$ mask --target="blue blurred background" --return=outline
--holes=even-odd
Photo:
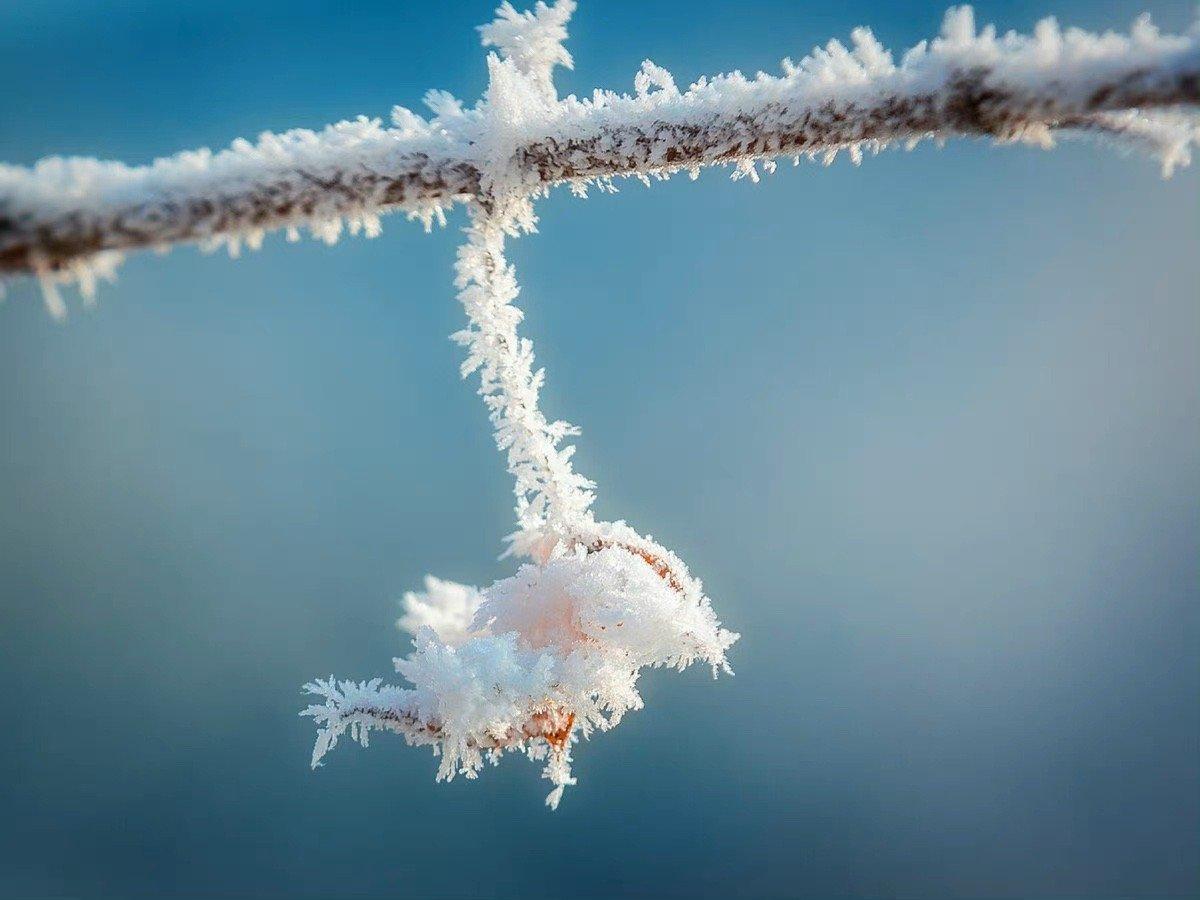
[[[8,712],[0,756],[0,895],[8,897],[1026,897],[1193,896],[1200,887],[1200,261],[1196,171],[1162,182],[1154,164],[1078,143],[1051,152],[958,142],[849,165],[787,167],[755,187],[718,172],[580,202],[561,192],[540,205],[543,232],[515,244],[529,331],[550,374],[545,407],[582,425],[578,467],[599,482],[598,512],[654,533],[688,559],[740,640],[733,679],[651,671],[642,682],[649,708],[577,750],[578,786],[549,814],[538,767],[513,758],[473,783],[434,784],[435,760],[390,735],[339,749],[313,774],[299,684],[317,675],[385,676],[407,643],[393,627],[399,597],[426,573],[482,584],[512,571],[495,558],[511,525],[511,491],[477,397],[456,378],[460,351],[445,338],[462,324],[449,276],[462,218],[432,235],[393,217],[379,240],[292,246],[277,238],[239,262],[190,250],[132,258],[97,306],[56,325],[28,282],[13,286],[0,312],[0,662]],[[0,5],[0,160],[27,164],[53,152],[145,161],[176,150],[417,103],[429,86],[475,99],[486,79],[474,26],[491,18],[491,3],[34,0]],[[647,55],[687,83],[705,72],[767,69],[863,22],[898,49],[937,30],[942,2],[584,2],[571,29],[577,70],[559,75],[563,91],[626,88]],[[1088,28],[1124,27],[1141,8],[1134,0],[995,0],[979,16],[1025,31],[1045,12]],[[1190,2],[1149,3],[1165,28],[1187,27]]]

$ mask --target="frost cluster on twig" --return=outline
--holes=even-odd
[[[522,565],[516,574],[483,590],[428,578],[425,592],[406,595],[403,625],[416,636],[413,653],[395,661],[396,671],[414,686],[409,689],[383,685],[379,678],[364,682],[316,680],[305,689],[323,700],[303,711],[320,725],[313,753],[314,767],[346,732],[366,746],[371,730],[395,731],[413,745],[431,745],[441,756],[437,778],[476,777],[486,760],[495,762],[509,750],[546,762],[543,775],[553,786],[546,803],[556,808],[566,786],[574,783],[570,767],[572,743],[618,724],[625,713],[643,707],[636,683],[642,668],[664,666],[682,669],[697,661],[728,672],[725,651],[738,637],[720,627],[698,583],[675,556],[621,523],[595,523],[590,534],[553,547],[544,562]]]

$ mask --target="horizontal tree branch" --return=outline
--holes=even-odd
[[[807,102],[770,101],[759,107],[727,116],[716,114],[699,121],[654,121],[647,124],[601,124],[590,136],[569,138],[547,137],[518,150],[521,163],[535,170],[545,184],[617,175],[653,174],[716,164],[734,164],[779,156],[816,155],[861,144],[903,142],[930,136],[953,137],[991,136],[1002,140],[1020,139],[1036,127],[1089,127],[1102,131],[1113,130],[1100,113],[1200,104],[1200,55],[1192,67],[1167,73],[1129,72],[1079,98],[992,85],[987,68],[950,73],[945,84],[934,91],[909,94],[897,93],[857,100],[806,98]]]
[[[487,199],[489,180],[502,165],[531,193],[563,182],[580,185],[617,176],[645,177],[716,164],[732,164],[754,176],[753,163],[782,155],[822,155],[932,137],[980,136],[1045,142],[1059,128],[1107,133],[1155,146],[1169,168],[1196,138],[1194,125],[1159,127],[1153,117],[1130,118],[1131,111],[1200,107],[1200,53],[1195,36],[1165,37],[1144,22],[1128,37],[1045,30],[1045,22],[1032,37],[978,33],[960,10],[949,13],[942,37],[909,52],[898,67],[865,29],[855,31],[852,51],[834,41],[780,76],[718,76],[679,93],[669,75],[651,64],[642,67],[635,96],[599,92],[589,100],[551,98],[517,124],[492,113],[496,93],[470,111],[435,95],[437,117],[428,122],[400,109],[394,129],[363,118],[324,129],[263,135],[255,145],[241,140],[224,152],[189,152],[139,168],[85,159],[48,159],[31,168],[0,166],[0,274],[81,272],[97,253],[188,243],[258,243],[266,231],[307,226],[324,239],[335,240],[344,223],[374,233],[379,213],[399,210],[430,218],[457,200]],[[497,142],[508,148],[504,160],[494,159]]]
[[[105,251],[126,251],[240,235],[254,244],[263,232],[322,223],[333,226],[323,234],[335,240],[343,218],[371,232],[376,214],[401,208],[416,212],[479,193],[480,171],[457,146],[431,150],[426,139],[412,140],[368,122],[372,133],[351,151],[339,145],[322,146],[327,135],[299,132],[311,141],[310,160],[294,164],[289,153],[277,164],[257,148],[226,151],[237,165],[219,166],[200,177],[177,157],[144,168],[118,168],[121,183],[113,190],[102,177],[94,188],[76,189],[75,182],[91,183],[92,160],[54,160],[30,170],[20,193],[12,189],[12,170],[0,173],[0,273],[59,270],[77,259]]]

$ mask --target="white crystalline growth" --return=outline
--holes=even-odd
[[[452,647],[459,646],[478,633],[473,627],[474,616],[485,597],[477,588],[439,579],[429,574],[425,579],[425,592],[407,592],[403,599],[405,614],[397,622],[398,627],[414,636],[424,628],[429,628],[442,643]]]
[[[848,46],[835,38],[797,61],[783,59],[781,75],[730,73],[701,78],[681,92],[670,73],[648,61],[636,76],[633,96],[600,89],[587,98],[565,97],[545,123],[541,146],[586,147],[579,160],[565,160],[552,174],[572,179],[578,191],[594,181],[604,188],[613,174],[642,178],[717,163],[734,165],[736,177],[757,178],[756,163],[772,171],[775,156],[804,156],[830,162],[843,150],[857,163],[865,152],[876,152],[896,142],[903,145],[985,131],[1000,139],[1051,147],[1056,131],[1080,129],[1160,158],[1165,174],[1185,163],[1198,135],[1195,108],[1140,110],[1136,124],[1090,109],[1096,96],[1137,95],[1152,86],[1193,79],[1200,53],[1200,20],[1184,35],[1163,34],[1146,15],[1136,19],[1127,35],[1062,27],[1053,17],[1040,20],[1030,35],[977,26],[971,6],[948,8],[939,37],[915,45],[896,58],[867,27],[854,29]],[[981,100],[963,117],[964,84],[979,80]]]
[[[520,185],[527,198],[561,184],[582,195],[591,187],[611,191],[615,178],[657,179],[714,165],[731,166],[737,179],[774,171],[779,158],[833,160],[844,151],[854,163],[886,147],[972,136],[1051,147],[1057,136],[1091,136],[1157,157],[1165,174],[1187,163],[1200,134],[1200,24],[1180,34],[1163,33],[1144,15],[1125,34],[1064,28],[1053,18],[1042,19],[1028,35],[978,25],[970,6],[949,8],[939,35],[893,55],[867,27],[852,30],[849,41],[832,40],[795,61],[784,58],[780,74],[730,72],[697,79],[689,86],[648,60],[634,77],[633,94],[603,90],[559,99],[551,76],[555,68],[573,64],[564,44],[574,0],[559,0],[522,13],[505,1],[480,36],[490,48],[488,94],[468,105],[440,90],[425,95],[432,119],[397,106],[389,128],[380,119],[360,117],[314,131],[299,129],[234,142],[228,149],[188,151],[139,167],[84,158],[48,158],[31,167],[0,164],[0,278],[20,273],[40,276],[52,314],[65,311],[56,286],[75,281],[86,291],[117,257],[97,254],[197,243],[204,248],[256,249],[270,231],[284,230],[291,241],[305,228],[322,241],[335,242],[342,233],[378,235],[383,214],[399,209],[430,226],[457,202],[477,203]],[[534,220],[527,214],[516,224],[526,229]]]
[[[626,712],[643,707],[635,682],[645,666],[685,667],[697,661],[728,672],[725,652],[738,637],[720,626],[699,584],[674,555],[620,523],[595,525],[588,542],[556,546],[542,566],[528,564],[483,591],[434,579],[418,601],[409,603],[404,625],[417,627],[414,653],[395,662],[396,670],[413,685],[410,689],[385,686],[380,682],[315,681],[305,690],[324,699],[301,713],[314,718],[320,728],[313,754],[314,767],[346,732],[366,746],[372,728],[400,733],[413,745],[431,745],[442,755],[437,778],[476,777],[486,758],[494,763],[508,750],[547,762],[543,774],[554,786],[546,802],[556,808],[565,787],[574,783],[570,768],[571,746],[580,737],[615,726]],[[464,627],[466,611],[479,600],[471,625]]]
[[[476,777],[486,757],[495,763],[509,749],[546,761],[544,775],[554,786],[546,802],[556,809],[565,787],[572,784],[570,749],[579,736],[615,726],[626,712],[643,706],[635,682],[645,666],[686,667],[698,661],[729,672],[725,652],[738,636],[722,628],[700,586],[677,556],[622,523],[596,523],[590,510],[593,483],[572,469],[573,447],[558,445],[577,430],[563,421],[548,422],[537,402],[545,374],[534,369],[532,344],[516,332],[523,315],[513,303],[519,293],[515,272],[504,256],[505,237],[531,229],[535,222],[527,184],[507,164],[504,152],[484,152],[490,207],[476,206],[456,264],[458,293],[471,325],[453,337],[469,351],[461,374],[479,373],[481,394],[515,482],[519,531],[511,538],[512,550],[535,561],[483,591],[427,577],[425,592],[407,594],[401,626],[415,633],[415,652],[394,664],[413,688],[384,687],[381,682],[316,681],[305,688],[325,700],[302,711],[320,725],[313,755],[314,767],[345,732],[365,745],[372,728],[402,733],[410,744],[431,744],[442,756],[437,778]],[[536,86],[537,73],[509,59],[493,58],[486,115],[496,148],[509,141],[522,124],[521,109],[545,110],[548,98]],[[536,32],[543,24],[531,17],[518,22]],[[541,54],[546,73],[556,60],[553,54]]]
[[[56,270],[39,267],[37,273],[46,309],[54,319],[63,320],[67,314],[67,306],[59,290],[59,285],[77,285],[85,303],[92,306],[95,302],[97,283],[101,281],[112,282],[116,280],[116,272],[123,260],[123,254],[116,251],[104,251],[90,256],[76,259],[62,269]],[[0,289],[0,297],[4,296]]]
[[[573,59],[563,44],[568,36],[566,25],[576,8],[575,0],[561,0],[549,6],[540,0],[533,11],[519,12],[506,0],[496,11],[496,20],[478,28],[484,47],[496,47],[504,57],[511,59],[520,72],[534,76],[550,94],[555,94],[550,78],[553,68],[560,65],[568,69],[573,68]]]

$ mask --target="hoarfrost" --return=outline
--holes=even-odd
[[[532,344],[520,335],[519,284],[505,254],[505,241],[537,229],[534,201],[559,183],[584,196],[590,187],[611,192],[618,176],[649,181],[718,164],[756,183],[782,157],[832,163],[843,150],[854,164],[890,146],[969,135],[1050,147],[1058,135],[1096,137],[1156,156],[1166,174],[1187,163],[1200,135],[1200,30],[1167,36],[1143,16],[1126,35],[1063,29],[1053,18],[1041,20],[1029,36],[977,26],[970,6],[949,9],[938,37],[910,48],[899,61],[864,27],[783,65],[781,74],[703,76],[681,92],[672,73],[646,59],[634,77],[632,95],[598,90],[587,98],[557,96],[552,71],[574,64],[564,45],[574,0],[559,0],[521,13],[506,1],[480,33],[488,54],[488,91],[473,107],[440,90],[424,95],[430,119],[396,105],[389,124],[363,116],[316,132],[301,129],[234,142],[227,150],[187,152],[140,167],[88,159],[46,158],[31,168],[0,165],[0,273],[31,273],[40,279],[48,310],[59,319],[67,310],[58,286],[74,282],[90,300],[98,279],[111,279],[124,251],[190,242],[236,256],[279,228],[294,242],[305,228],[318,240],[334,244],[345,233],[375,237],[383,214],[398,209],[431,229],[456,202],[467,204],[470,222],[456,261],[456,284],[469,324],[453,338],[467,350],[462,376],[475,375],[515,488],[517,529],[509,538],[509,552],[530,559],[513,575],[481,589],[428,577],[423,591],[406,594],[400,626],[414,635],[413,651],[394,665],[409,687],[319,678],[304,687],[319,700],[302,711],[319,726],[311,760],[315,768],[345,734],[366,746],[373,730],[391,731],[440,754],[437,778],[470,777],[511,750],[543,762],[553,808],[572,783],[571,754],[580,737],[607,730],[644,704],[636,685],[643,669],[707,664],[715,675],[729,670],[726,654],[738,636],[722,627],[701,584],[673,552],[622,522],[597,522],[592,511],[595,485],[573,468],[575,426],[545,417],[538,404],[545,373],[536,367]]]
[[[563,2],[523,14],[504,3],[495,22],[481,29],[484,42],[501,50],[488,58],[490,79],[485,99],[470,112],[480,187],[456,264],[456,286],[470,325],[453,337],[467,350],[462,375],[479,374],[480,391],[515,484],[517,529],[508,550],[532,561],[483,590],[428,578],[425,594],[407,594],[402,626],[415,633],[414,651],[394,664],[411,689],[366,682],[315,681],[305,688],[325,701],[303,710],[320,726],[312,760],[315,766],[346,732],[365,745],[372,729],[390,730],[441,753],[437,779],[475,778],[485,763],[514,750],[545,763],[543,775],[553,786],[545,802],[555,809],[573,779],[570,753],[578,739],[613,727],[644,704],[636,686],[643,668],[707,663],[715,676],[729,668],[725,653],[739,637],[721,626],[701,585],[673,552],[621,522],[598,522],[591,511],[594,484],[572,468],[574,447],[561,442],[578,431],[566,422],[547,420],[538,405],[545,372],[535,368],[532,344],[519,335],[518,281],[504,254],[506,240],[536,228],[533,201],[554,181],[611,189],[612,175],[657,176],[715,161],[733,165],[733,176],[757,181],[781,153],[820,157],[827,165],[844,148],[855,164],[895,140],[943,139],[957,133],[987,133],[1000,140],[1052,145],[1055,133],[1096,134],[1150,151],[1161,159],[1165,173],[1186,162],[1197,135],[1194,115],[1163,110],[1068,113],[1100,84],[1119,91],[1130,66],[1166,78],[1193,63],[1164,63],[1164,57],[1196,55],[1192,38],[1164,38],[1143,19],[1128,37],[1061,30],[1052,18],[1041,22],[1031,37],[977,30],[969,7],[949,10],[940,37],[909,50],[899,66],[867,29],[854,30],[850,49],[835,40],[796,63],[785,61],[783,77],[730,75],[701,80],[680,94],[670,73],[646,60],[634,81],[634,96],[598,92],[589,100],[557,99],[550,76],[554,66],[572,63],[561,42],[573,3]],[[1063,115],[1035,120],[1021,111],[1060,102]],[[438,95],[430,106],[458,118],[459,106]],[[987,86],[987,102],[969,97]],[[404,115],[404,128],[420,127]]]
[[[484,196],[470,207],[470,224],[456,264],[456,285],[470,325],[453,338],[467,349],[462,376],[480,375],[480,390],[515,484],[518,531],[510,536],[510,550],[534,560],[484,590],[427,577],[425,593],[407,595],[401,626],[415,634],[414,652],[394,664],[412,689],[383,686],[382,681],[355,682],[315,681],[305,688],[325,700],[303,711],[319,723],[313,766],[348,732],[365,745],[372,728],[398,732],[412,744],[432,744],[441,754],[437,778],[476,777],[485,762],[515,750],[546,763],[542,774],[553,786],[545,802],[556,809],[567,786],[574,784],[570,750],[579,737],[616,726],[625,713],[643,707],[635,684],[643,667],[709,664],[714,672],[730,671],[724,654],[738,636],[722,628],[700,586],[675,555],[622,523],[597,523],[591,512],[593,483],[573,470],[573,448],[560,443],[578,430],[564,421],[547,421],[538,404],[545,372],[535,368],[531,342],[519,336],[518,281],[503,252],[506,239],[536,227],[531,200],[543,188],[511,161],[531,125],[543,121],[556,105],[549,70],[571,60],[560,45],[571,2],[521,16],[506,4],[482,36],[505,54],[488,58],[491,79],[485,101],[475,112],[486,125],[479,153]],[[666,91],[671,80],[647,64],[643,71]]]
[[[362,116],[315,131],[300,129],[235,142],[223,151],[193,150],[140,167],[83,158],[48,158],[29,168],[0,165],[0,273],[56,274],[46,295],[57,311],[55,285],[90,271],[86,260],[100,253],[191,242],[236,253],[244,246],[257,247],[268,230],[284,229],[291,241],[303,226],[321,241],[334,242],[345,232],[375,236],[383,213],[399,209],[431,228],[455,202],[474,203],[503,196],[532,197],[559,183],[584,196],[590,186],[609,192],[617,176],[649,180],[710,165],[731,166],[734,177],[756,179],[780,156],[832,162],[843,149],[854,163],[888,146],[975,135],[1050,147],[1056,134],[1089,135],[1157,157],[1165,174],[1187,162],[1198,136],[1196,108],[1200,103],[1200,30],[1165,35],[1144,15],[1125,34],[1088,32],[1044,18],[1029,36],[977,25],[970,6],[948,9],[939,35],[894,57],[866,27],[852,30],[848,45],[833,39],[796,62],[785,58],[780,75],[731,73],[698,79],[682,92],[671,73],[647,60],[634,78],[633,95],[597,89],[590,97],[557,97],[552,78],[554,67],[573,65],[564,43],[574,2],[562,0],[521,13],[505,2],[480,33],[489,55],[489,92],[471,108],[441,90],[426,93],[427,119],[401,106],[393,109],[390,125]],[[533,227],[532,211],[517,205],[499,218],[520,231]]]

